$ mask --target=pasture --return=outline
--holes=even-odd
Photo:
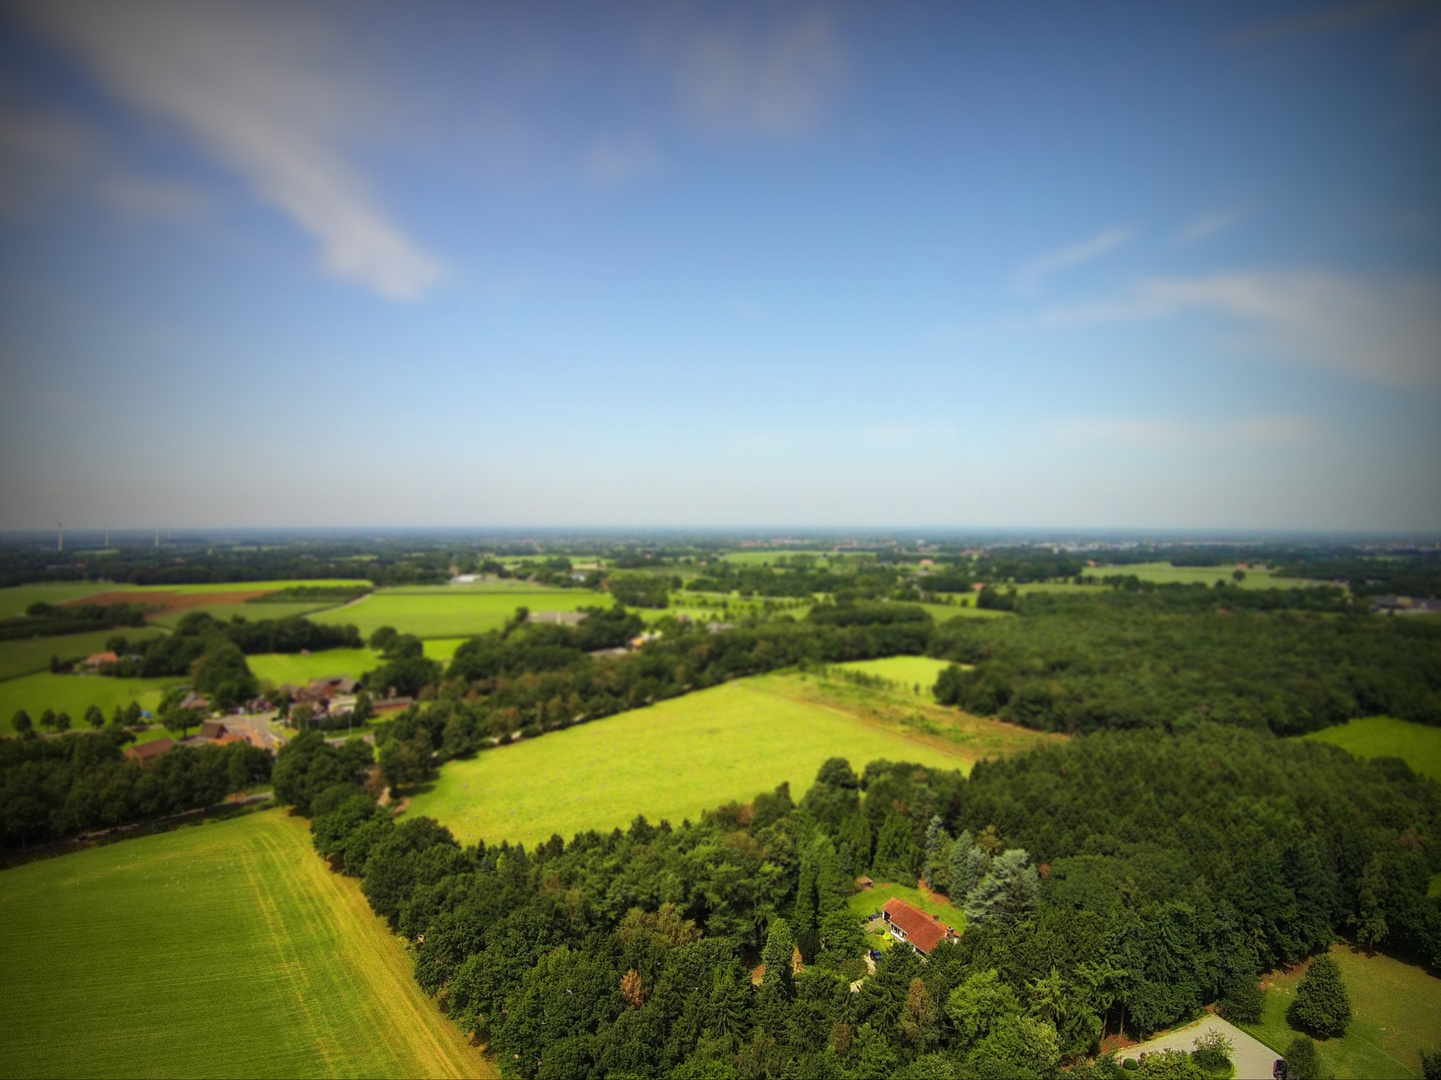
[[[1441,781],[1441,728],[1384,717],[1371,717],[1352,721],[1301,736],[1306,739],[1339,746],[1358,758],[1388,756],[1402,758],[1415,772]]]
[[[809,789],[822,762],[833,755],[847,758],[857,770],[876,758],[913,761],[936,768],[968,770],[975,758],[959,745],[911,736],[833,707],[784,695],[785,681],[770,677],[741,680],[481,753],[472,759],[445,764],[437,781],[423,787],[411,800],[408,813],[435,817],[465,842],[512,840],[534,845],[556,832],[567,838],[582,830],[624,827],[639,813],[651,821],[697,819],[704,811],[731,800],[745,802],[785,781],[797,800]]]
[[[932,690],[941,671],[950,666],[950,662],[927,657],[913,656],[898,656],[886,658],[843,663],[835,666],[842,670],[853,671],[885,679],[896,684],[903,690],[929,700],[933,700]]]
[[[0,734],[13,734],[12,719],[17,710],[24,709],[35,722],[46,708],[70,714],[73,728],[84,727],[83,715],[91,704],[99,705],[108,720],[117,706],[128,706],[133,699],[145,709],[155,710],[165,688],[187,682],[186,678],[122,679],[90,675],[60,675],[43,672],[0,682]]]
[[[337,625],[354,624],[367,639],[378,627],[390,625],[400,632],[427,638],[463,638],[501,628],[521,605],[533,611],[568,611],[591,606],[611,607],[612,601],[608,594],[576,589],[470,589],[441,586],[433,589],[384,590],[342,607],[332,608],[311,617],[314,622]]]
[[[27,608],[33,604],[41,602],[58,605],[102,593],[114,588],[113,584],[102,582],[67,582],[63,583],[40,583],[0,588],[0,618],[7,618],[25,614]]]
[[[196,612],[204,612],[221,621],[227,622],[237,616],[251,622],[286,618],[293,616],[307,616],[335,605],[320,602],[274,603],[254,603],[220,601],[172,609],[149,616],[147,622],[173,630],[184,617]]]
[[[118,633],[133,641],[158,636],[161,631],[141,628],[121,628],[80,634],[4,641],[0,641],[0,681],[38,672],[49,672],[50,658],[55,655],[63,661],[74,661],[105,650],[106,642]]]
[[[370,911],[353,880],[333,873],[313,851],[305,821],[275,810],[94,848],[6,870],[0,878],[0,959],[10,996],[0,1053],[0,1077],[161,1077],[494,1076],[492,1068],[416,986],[405,947]]]
[[[304,685],[315,679],[337,675],[360,679],[366,671],[376,669],[382,662],[380,654],[368,648],[355,649],[332,649],[304,655],[296,654],[268,654],[254,655],[247,658],[251,670],[257,678],[263,681],[268,680],[278,685],[285,683]]]
[[[1237,584],[1232,576],[1236,564],[1207,567],[1176,567],[1167,562],[1144,563],[1088,567],[1083,573],[1096,577],[1097,581],[1105,577],[1133,575],[1140,580],[1163,584],[1200,584],[1211,587],[1220,579],[1229,587]],[[1242,589],[1293,588],[1312,586],[1320,583],[1303,579],[1281,577],[1269,569],[1248,568],[1244,570],[1245,577],[1239,584]],[[1019,592],[1101,587],[1097,586],[1074,586],[1066,582],[1054,583],[1035,583],[1017,586]]]
[[[1341,1080],[1352,1078],[1422,1076],[1418,1049],[1436,1050],[1441,1044],[1441,981],[1415,966],[1381,955],[1369,957],[1345,944],[1335,944],[1329,953],[1340,967],[1355,1016],[1343,1038],[1317,1041],[1325,1065]],[[1304,972],[1304,965],[1293,969],[1263,977],[1265,996],[1263,1020],[1259,1025],[1240,1025],[1249,1033],[1281,1053],[1296,1034],[1284,1017]]]

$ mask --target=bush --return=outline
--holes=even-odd
[[[1195,1049],[1191,1052],[1192,1060],[1201,1068],[1209,1072],[1224,1072],[1231,1067],[1231,1055],[1234,1049],[1232,1042],[1219,1031],[1211,1031],[1194,1042]]]
[[[1320,1056],[1313,1042],[1305,1036],[1299,1034],[1288,1047],[1284,1056],[1286,1067],[1287,1080],[1321,1080],[1322,1074]]]
[[[1330,956],[1322,955],[1314,960],[1297,989],[1296,996],[1287,1011],[1287,1019],[1295,1027],[1326,1037],[1338,1037],[1343,1036],[1352,1017],[1350,1002],[1338,966]]]
[[[1441,1080],[1441,1050],[1429,1052],[1422,1050],[1419,1052],[1423,1068],[1423,1077],[1427,1080]]]
[[[1135,1071],[1140,1069],[1139,1061],[1135,1058],[1129,1057],[1122,1060],[1122,1068],[1129,1071]]]
[[[1261,1021],[1264,998],[1264,994],[1255,978],[1249,976],[1235,980],[1227,989],[1220,1003],[1220,1013],[1228,1021],[1238,1024],[1255,1024]]]

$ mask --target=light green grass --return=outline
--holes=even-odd
[[[459,647],[470,639],[466,637],[458,637],[454,638],[436,638],[426,639],[423,643],[424,655],[428,658],[448,664]]]
[[[121,588],[107,582],[94,582],[68,583],[45,583],[14,586],[0,589],[0,619],[24,614],[27,608],[34,603],[41,602],[57,605]]]
[[[47,672],[20,677],[0,682],[0,734],[13,733],[12,720],[16,710],[25,709],[36,722],[46,708],[69,713],[74,727],[83,726],[83,715],[91,703],[99,705],[108,721],[117,705],[127,706],[132,700],[153,711],[158,705],[164,689],[187,682],[182,678],[144,679],[121,679],[92,675],[56,675]]]
[[[1305,735],[1305,739],[1333,744],[1360,758],[1390,756],[1402,758],[1416,772],[1441,781],[1441,728],[1408,722],[1386,717],[1373,717],[1355,720]]]
[[[150,586],[144,588],[183,594],[204,594],[230,592],[276,591],[289,588],[318,587],[357,587],[370,584],[369,582],[353,579],[304,579],[300,580],[277,580],[253,582],[237,582],[217,584],[192,584],[168,586]],[[113,591],[130,590],[130,586],[119,585],[111,587]]]
[[[787,780],[796,800],[810,787],[822,762],[830,756],[846,756],[857,770],[876,758],[913,761],[934,767],[970,770],[970,758],[890,733],[836,710],[792,700],[770,692],[751,680],[743,680],[478,754],[471,760],[448,763],[437,780],[413,798],[409,813],[436,817],[464,840],[540,842],[557,832],[568,839],[580,830],[625,827],[639,812],[652,821],[698,819],[703,811],[732,800],[745,802]]]
[[[312,621],[335,625],[354,624],[366,638],[381,626],[391,626],[401,632],[425,638],[454,638],[480,634],[502,627],[520,605],[533,611],[568,611],[591,606],[609,607],[613,603],[609,595],[585,590],[537,590],[532,587],[528,590],[387,590],[373,594],[355,603],[316,614]]]
[[[972,604],[962,605],[927,604],[919,605],[929,613],[938,625],[957,618],[971,618],[988,619],[1013,617],[1011,612],[977,607]]]
[[[264,654],[247,657],[249,666],[258,679],[269,680],[277,685],[284,683],[304,685],[317,678],[339,675],[360,678],[366,671],[376,669],[382,662],[380,654],[368,648],[355,649],[335,649],[316,652],[306,656],[298,654]]]
[[[932,689],[941,671],[945,670],[952,662],[917,656],[898,656],[887,658],[843,663],[836,666],[844,670],[855,671],[885,679],[897,684],[904,690],[930,700],[934,699]]]
[[[849,897],[846,905],[858,916],[864,916],[879,910],[890,899],[902,899],[931,915],[938,916],[955,930],[961,930],[965,919],[963,910],[941,900],[933,894],[925,895],[917,888],[891,883],[877,883],[870,889],[858,892]]]
[[[311,848],[305,822],[277,810],[117,843],[5,870],[0,878],[0,959],[9,997],[0,1053],[0,1076],[51,1077],[277,1077],[494,1075],[486,1063],[416,986],[405,948],[368,909],[353,880],[332,873]]]
[[[80,659],[105,650],[105,643],[112,637],[119,634],[133,641],[159,636],[161,631],[142,628],[119,628],[78,634],[0,642],[0,681],[38,672],[48,672],[52,655],[64,661]]]
[[[152,624],[174,629],[185,616],[198,612],[204,612],[221,621],[229,622],[235,615],[251,622],[280,619],[295,616],[307,616],[334,606],[323,602],[254,604],[242,602],[222,602],[177,609],[151,616],[148,620]]]
[[[1422,969],[1379,954],[1371,958],[1343,944],[1336,944],[1330,954],[1340,967],[1355,1016],[1343,1038],[1317,1041],[1325,1064],[1339,1079],[1421,1076],[1420,1048],[1431,1050],[1441,1045],[1441,982]],[[1289,972],[1267,977],[1263,1019],[1260,1025],[1241,1025],[1246,1031],[1281,1053],[1296,1034],[1284,1017],[1304,972],[1299,967]]]
[[[1164,584],[1201,584],[1211,587],[1218,580],[1223,580],[1228,587],[1238,584],[1231,577],[1236,564],[1208,567],[1175,567],[1165,561],[1125,565],[1089,567],[1082,571],[1083,575],[1094,576],[1098,581],[1104,577],[1133,575],[1140,580]],[[1244,570],[1245,577],[1239,584],[1245,589],[1291,588],[1313,586],[1321,583],[1312,581],[1278,576],[1268,569],[1252,569]],[[1019,592],[1065,590],[1077,589],[1067,582],[1055,583],[1033,583],[1017,587]]]

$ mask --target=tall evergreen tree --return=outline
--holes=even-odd
[[[1296,995],[1287,1011],[1287,1019],[1295,1026],[1326,1037],[1343,1036],[1352,1017],[1352,1010],[1339,967],[1331,957],[1323,954],[1313,960],[1297,989]]]

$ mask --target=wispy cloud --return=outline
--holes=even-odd
[[[1188,310],[1210,311],[1252,322],[1265,332],[1264,344],[1291,360],[1373,382],[1406,388],[1441,384],[1441,280],[1422,278],[1371,280],[1321,273],[1253,273],[1142,281],[1119,299],[1093,305],[1052,310],[1042,314],[1041,324],[1055,327],[1162,318]]]
[[[1126,228],[1112,228],[1077,244],[1042,255],[1028,263],[1018,272],[1017,279],[1019,286],[1029,291],[1037,289],[1053,274],[1089,262],[1126,243],[1133,236],[1133,230]]]
[[[601,137],[593,143],[585,160],[584,171],[587,179],[600,186],[611,186],[653,172],[660,164],[660,156],[651,141],[638,134],[623,136],[610,135]]]
[[[844,78],[846,57],[831,18],[823,9],[795,21],[763,26],[745,26],[735,21],[687,29],[665,51],[675,70],[683,107],[692,120],[708,128],[729,132],[787,135],[805,131],[814,125]]]
[[[1190,243],[1210,236],[1229,228],[1237,222],[1238,216],[1232,213],[1212,213],[1200,217],[1190,222],[1178,231],[1175,239],[1180,243]]]
[[[336,62],[332,30],[295,9],[207,0],[142,0],[126,3],[47,0],[21,6],[33,23],[81,55],[102,82],[130,104],[178,124],[207,151],[242,175],[261,198],[280,209],[320,243],[322,262],[329,272],[361,283],[389,298],[411,298],[425,293],[441,279],[444,266],[390,219],[345,153],[345,142],[363,133],[369,96],[365,81]]]
[[[1079,418],[1060,425],[1055,432],[1056,437],[1065,443],[1171,448],[1300,443],[1312,439],[1320,430],[1319,425],[1309,417],[1281,414],[1262,414],[1231,422],[1203,424],[1175,417],[1160,417],[1149,419],[1102,417]]]

